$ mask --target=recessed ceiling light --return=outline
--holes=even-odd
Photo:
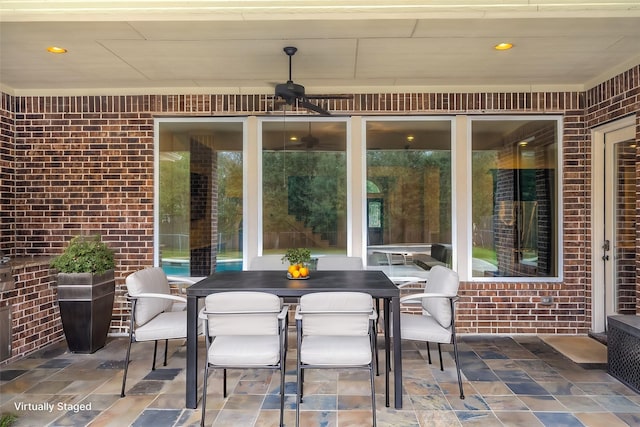
[[[513,46],[513,44],[511,43],[505,42],[495,45],[494,48],[496,50],[508,50],[512,48]]]
[[[408,135],[406,139],[407,139],[408,142],[412,142],[414,140],[414,136],[412,135]]]
[[[48,52],[58,54],[67,53],[67,49],[61,47],[53,46],[49,46],[47,49]]]

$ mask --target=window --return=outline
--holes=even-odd
[[[203,276],[219,270],[240,270],[242,266],[243,174],[242,150],[243,125],[240,121],[228,122],[187,120],[183,121],[160,121],[158,125],[159,151],[157,233],[159,252],[159,263],[168,275]]]
[[[367,263],[371,266],[402,266],[405,276],[423,272],[438,264],[451,266],[452,253],[451,176],[451,122],[447,120],[430,120],[423,118],[408,120],[390,119],[386,120],[372,119],[366,121],[366,153]]]
[[[363,117],[356,119],[362,128],[352,128],[348,117],[284,116],[255,119],[238,118],[157,118],[156,260],[170,274],[201,276],[216,271],[242,268],[242,258],[261,254],[282,254],[290,247],[309,247],[314,257],[332,253],[361,255],[369,267],[390,271],[395,276],[420,276],[436,265],[447,265],[459,271],[463,280],[528,280],[558,278],[561,260],[559,161],[561,118],[555,116]],[[245,190],[256,196],[246,200]],[[455,123],[459,140],[453,139]]]
[[[262,250],[264,254],[283,253],[287,248],[304,247],[312,250],[312,255],[332,253],[346,253],[347,244],[346,179],[346,122],[287,118],[286,121],[263,121],[262,126],[262,194],[263,207],[262,222]]]
[[[472,224],[473,230],[472,277],[556,277],[558,270],[558,206],[557,202],[558,172],[558,120],[517,119],[506,120],[476,119],[472,120]]]

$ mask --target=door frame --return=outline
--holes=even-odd
[[[595,333],[602,333],[606,331],[606,319],[607,313],[605,265],[602,261],[602,247],[605,234],[605,219],[603,206],[605,201],[605,171],[601,169],[605,161],[605,140],[607,135],[628,127],[633,127],[635,130],[636,120],[635,114],[592,129],[591,134],[592,171],[591,182],[591,216],[592,220],[591,227],[591,273],[592,304],[591,311],[591,331]]]

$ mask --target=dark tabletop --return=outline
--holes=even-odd
[[[283,297],[298,297],[307,293],[319,291],[341,291],[364,292],[368,293],[374,297],[383,298],[399,297],[399,290],[393,283],[382,271],[364,270],[351,271],[310,271],[310,279],[297,279],[291,280],[286,277],[286,271],[233,271],[217,272],[187,288],[187,296],[204,297],[214,292],[233,291],[259,291],[273,293]]]

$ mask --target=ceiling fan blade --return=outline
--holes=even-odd
[[[303,98],[301,99],[300,100],[300,105],[305,108],[318,113],[322,115],[326,115],[327,116],[331,115],[330,112],[313,103],[309,102],[307,98]]]

